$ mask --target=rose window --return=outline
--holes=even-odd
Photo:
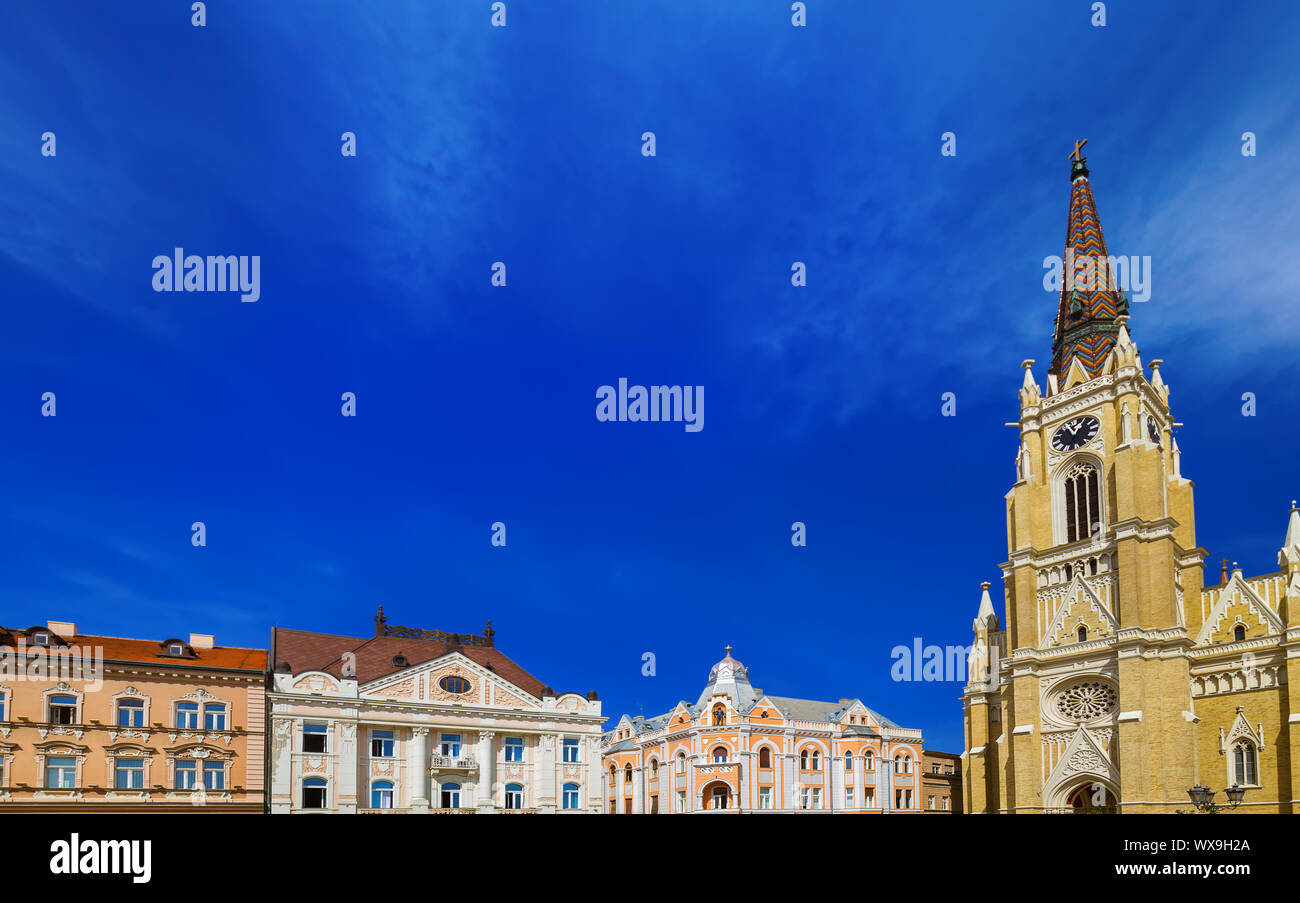
[[[1089,681],[1076,684],[1066,689],[1057,697],[1056,704],[1058,712],[1068,720],[1079,722],[1087,721],[1109,713],[1117,706],[1118,694],[1110,684],[1098,681]]]

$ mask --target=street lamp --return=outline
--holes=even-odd
[[[1226,807],[1218,805],[1213,801],[1216,793],[1207,786],[1199,784],[1188,790],[1189,796],[1197,812],[1214,813],[1226,808],[1235,809],[1241,803],[1246,789],[1234,784],[1225,790],[1229,803]]]

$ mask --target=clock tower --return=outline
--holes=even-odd
[[[1198,782],[1196,723],[1192,693],[1193,648],[1202,625],[1202,567],[1206,551],[1196,544],[1191,482],[1185,478],[1159,359],[1145,367],[1129,328],[1129,305],[1106,247],[1080,142],[1071,158],[1065,265],[1054,330],[1051,363],[1041,387],[1033,374],[1034,360],[1024,360],[1015,483],[1005,497],[1009,558],[1003,565],[1006,623],[999,621],[986,587],[977,617],[970,678],[964,693],[968,811],[1040,812],[1085,810],[1159,812],[1189,808],[1187,790]]]

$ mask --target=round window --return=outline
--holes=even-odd
[[[1056,710],[1069,721],[1084,722],[1106,715],[1114,710],[1118,702],[1118,695],[1114,687],[1108,683],[1097,680],[1076,683],[1066,688],[1056,697]]]
[[[441,679],[439,685],[444,691],[455,694],[462,694],[468,692],[470,689],[469,681],[461,677],[448,676]]]

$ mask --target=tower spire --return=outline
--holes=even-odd
[[[1119,332],[1118,317],[1128,314],[1128,301],[1115,280],[1091,188],[1088,168],[1082,150],[1088,139],[1077,141],[1071,154],[1070,179],[1071,185],[1061,291],[1055,325],[1051,371],[1063,379],[1077,360],[1088,378],[1100,375]]]

